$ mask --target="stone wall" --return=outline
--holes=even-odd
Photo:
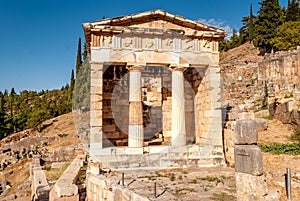
[[[267,106],[275,102],[276,101],[280,103],[291,101],[295,102],[294,106],[299,109],[300,91],[300,49],[287,52],[278,52],[274,54],[268,54],[264,56],[263,61],[258,62],[251,60],[235,60],[232,62],[220,62],[222,70],[221,72],[225,93],[224,105],[236,106],[237,104],[241,111],[249,110],[256,111],[263,109],[267,109]]]
[[[59,179],[51,190],[49,196],[49,200],[52,201],[78,201],[79,199],[79,195],[78,188],[76,184],[76,180],[77,180],[80,169],[83,165],[83,161],[85,160],[85,156],[83,155],[78,155],[72,162]]]
[[[30,163],[30,178],[32,183],[31,187],[32,195],[31,197],[33,201],[48,201],[49,199],[50,186],[49,185],[47,181],[46,176],[40,164],[40,157],[39,155],[35,155],[32,161],[32,163]]]
[[[115,184],[109,180],[109,179],[102,175],[98,175],[88,174],[87,177],[87,194],[86,201],[149,201],[149,199],[137,194],[130,190],[126,187]]]

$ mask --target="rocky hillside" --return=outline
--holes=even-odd
[[[223,100],[224,106],[234,107],[235,110],[239,112],[249,111],[254,112],[259,112],[263,110],[269,110],[270,115],[278,119],[284,123],[294,124],[295,126],[300,127],[299,115],[300,115],[300,58],[300,47],[296,50],[285,52],[278,52],[261,56],[260,57],[259,52],[250,42],[221,54],[221,58],[220,63],[224,94]]]
[[[42,123],[40,132],[31,130],[29,129],[9,136],[0,141],[0,175],[2,175],[2,180],[0,177],[0,182],[4,180],[9,189],[1,193],[0,190],[0,200],[30,200],[31,193],[30,190],[30,169],[29,165],[34,155],[40,155],[44,168],[46,168],[54,162],[67,162],[72,160],[77,155],[78,151],[83,149],[79,146],[80,140],[74,127],[72,112],[46,121]],[[50,183],[55,181],[49,181]]]

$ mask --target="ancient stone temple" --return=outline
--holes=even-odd
[[[220,74],[218,44],[226,35],[225,31],[160,10],[155,10],[136,14],[97,21],[83,24],[84,31],[90,55],[91,75],[91,86],[89,150],[90,156],[96,161],[101,162],[102,166],[114,169],[131,168],[158,167],[207,166],[224,165],[224,158],[222,134],[222,120]]]

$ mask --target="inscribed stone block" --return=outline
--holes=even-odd
[[[252,120],[240,120],[236,122],[234,131],[235,135],[234,143],[238,145],[249,144],[256,144],[258,139],[257,129],[256,122]]]
[[[238,172],[251,174],[257,176],[261,175],[263,174],[262,161],[262,153],[260,149],[257,145],[235,145],[234,148],[235,167],[235,171]]]

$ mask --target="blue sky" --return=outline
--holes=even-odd
[[[209,22],[214,25],[218,25],[223,28],[231,29],[234,28],[238,30],[241,25],[241,17],[249,14],[249,4],[253,3],[253,11],[255,15],[259,7],[258,0],[180,0],[115,0],[111,1],[107,0],[0,0],[0,23],[1,27],[0,36],[1,40],[0,51],[0,92],[7,88],[9,92],[13,86],[17,92],[24,90],[58,89],[69,82],[71,71],[75,65],[77,49],[77,41],[80,36],[84,42],[82,23],[98,20],[104,16],[108,18],[141,12],[149,10],[160,9],[183,16],[192,20],[199,20]],[[286,6],[288,0],[280,0],[281,6]]]

